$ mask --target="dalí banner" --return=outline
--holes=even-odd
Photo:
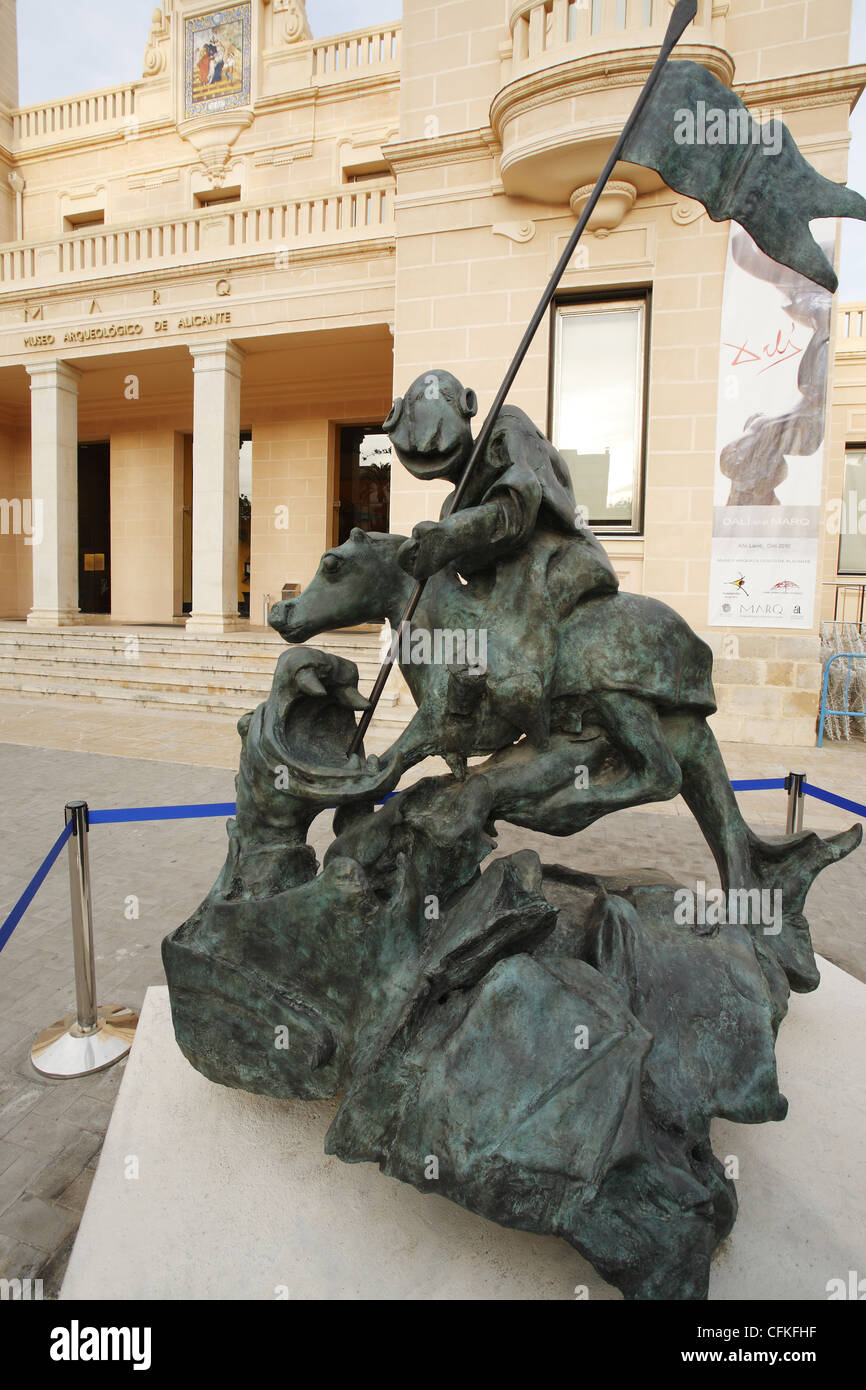
[[[732,222],[724,289],[720,359],[709,626],[811,629],[817,576],[832,296],[828,291],[768,258],[740,226]],[[835,221],[813,224],[813,230],[832,261],[835,242]]]

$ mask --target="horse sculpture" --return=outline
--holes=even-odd
[[[587,601],[561,614],[559,572],[568,540],[542,532],[514,563],[463,581],[452,565],[431,579],[413,621],[412,636],[400,644],[399,665],[419,709],[385,757],[319,768],[310,775],[310,792],[325,804],[370,802],[392,791],[406,770],[430,755],[443,753],[473,799],[483,778],[489,797],[489,817],[555,836],[573,835],[613,811],[684,796],[714,856],[725,892],[753,889],[782,893],[783,929],[770,937],[758,926],[764,947],[774,951],[795,990],[815,989],[819,977],[801,912],[814,876],[860,844],[860,826],[826,840],[809,833],[781,841],[761,840],[743,820],[707,716],[715,710],[711,651],[670,607],[650,598],[620,592]],[[290,643],[301,643],[328,629],[386,619],[395,630],[413,583],[397,561],[404,536],[366,533],[355,529],[346,544],[325,553],[315,577],[299,597],[274,605],[269,624]],[[436,636],[473,632],[486,623],[486,665],[412,660],[414,650],[436,651]],[[487,754],[488,760],[469,769],[466,759]],[[316,676],[310,672],[307,692],[316,693]]]

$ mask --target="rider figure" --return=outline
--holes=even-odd
[[[452,564],[472,585],[474,575],[483,584],[485,572],[493,577],[498,606],[512,616],[500,627],[484,681],[477,671],[451,672],[447,711],[456,718],[468,717],[486,689],[492,703],[539,747],[546,746],[551,731],[551,691],[555,662],[554,642],[557,626],[584,600],[615,593],[619,583],[606,553],[579,515],[565,462],[522,410],[506,406],[501,412],[457,510],[450,514],[451,499],[446,500],[440,521],[419,523],[397,557],[402,568],[422,582]],[[448,372],[436,369],[414,381],[405,398],[397,400],[383,427],[403,465],[420,481],[443,478],[456,485],[474,446],[471,422],[478,409],[477,397]]]
[[[572,605],[588,597],[615,592],[619,584],[609,558],[578,512],[566,463],[523,411],[507,405],[500,413],[482,457],[478,461],[458,511],[448,516],[450,501],[446,501],[440,522],[424,521],[414,527],[413,538],[400,550],[400,565],[418,580],[425,580],[451,562],[464,574],[470,575],[509,558],[528,543],[538,528],[556,532],[570,538],[568,597]],[[437,370],[425,373],[411,385],[404,399],[397,399],[383,428],[403,465],[420,481],[443,478],[456,485],[473,448],[471,421],[479,409],[475,392],[467,389],[449,372]]]

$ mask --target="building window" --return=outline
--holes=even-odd
[[[356,527],[366,532],[388,532],[390,525],[391,444],[389,438],[381,433],[381,426],[344,426],[339,428],[338,463],[337,544],[343,544],[349,537],[351,530]]]
[[[866,448],[847,448],[845,459],[845,468],[841,515],[838,574],[866,575],[866,534],[861,534],[860,525],[866,526]]]
[[[362,184],[383,181],[391,176],[391,170],[386,164],[371,169],[357,170],[344,169],[343,174],[345,182],[349,184]]]
[[[577,505],[590,525],[603,531],[640,532],[645,424],[647,322],[647,296],[633,298],[562,303],[556,307],[554,332],[552,441],[568,464]]]
[[[229,203],[238,203],[241,199],[241,190],[240,186],[224,188],[217,188],[196,193],[196,205],[200,208],[210,208]]]
[[[100,226],[105,224],[105,214],[104,209],[93,209],[89,211],[73,213],[64,218],[64,230],[71,231],[85,230],[93,226]]]

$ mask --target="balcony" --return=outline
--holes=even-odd
[[[362,80],[374,74],[399,72],[401,51],[401,25],[396,23],[371,29],[362,29],[313,43],[311,57],[311,85],[324,86],[358,79]]]
[[[11,114],[13,141],[16,150],[27,151],[43,145],[81,138],[84,134],[96,134],[101,136],[130,131],[136,123],[136,95],[141,83],[128,83],[123,85],[60,100],[18,108]]]
[[[227,262],[268,256],[278,268],[320,251],[390,239],[394,236],[394,180],[384,180],[336,190],[314,197],[257,205],[244,204],[200,211],[181,217],[127,225],[102,225],[47,241],[0,248],[0,293],[56,287],[72,283],[104,281],[131,274]]]
[[[866,302],[845,303],[839,306],[836,350],[838,354],[866,353]]]
[[[13,151],[22,154],[68,144],[86,137],[100,139],[137,135],[139,128],[173,119],[174,111],[169,95],[164,110],[156,109],[151,99],[154,89],[151,77],[138,81],[49,102],[22,107],[11,112]],[[397,22],[355,30],[319,40],[293,45],[291,67],[279,67],[276,91],[265,76],[256,99],[272,106],[281,96],[357,83],[365,84],[398,76],[400,71],[402,26]]]
[[[502,147],[502,179],[508,194],[550,204],[567,204],[575,190],[594,181],[618,136],[658,53],[671,14],[669,0],[512,0],[509,41],[503,50],[501,87],[491,106],[491,123]],[[678,57],[701,62],[726,84],[733,79],[733,61],[724,49],[726,2],[699,0],[698,15],[676,52]],[[641,193],[660,185],[657,174],[625,164],[617,177],[632,178]]]

